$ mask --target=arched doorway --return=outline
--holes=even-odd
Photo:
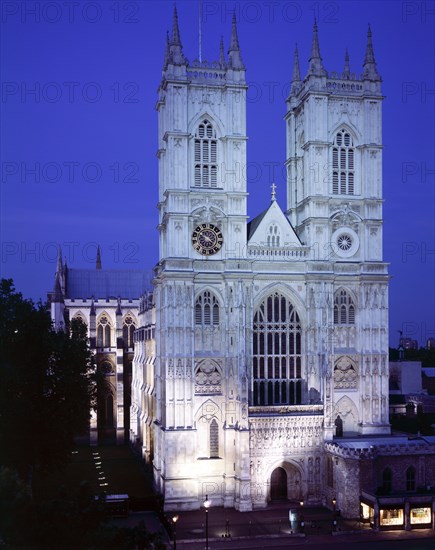
[[[271,500],[280,500],[287,499],[287,474],[285,470],[281,467],[277,467],[272,473],[271,478],[271,487],[270,494]]]

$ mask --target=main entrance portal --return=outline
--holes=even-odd
[[[271,479],[271,500],[280,500],[287,499],[287,473],[282,467],[278,467],[272,472]]]
[[[270,480],[270,500],[281,500],[285,499],[299,501],[301,497],[301,475],[298,469],[294,466],[286,462],[282,467],[278,467],[273,470]]]

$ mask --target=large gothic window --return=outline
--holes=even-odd
[[[195,304],[195,325],[210,326],[219,326],[219,304],[217,299],[210,291],[206,291],[201,294],[197,297]]]
[[[334,324],[345,325],[351,325],[355,324],[355,306],[352,298],[348,292],[344,288],[336,292],[334,300]]]
[[[341,194],[354,195],[354,149],[352,137],[348,132],[343,129],[336,134],[333,147],[332,154],[333,182],[333,194]]]
[[[131,316],[129,315],[125,317],[123,324],[123,339],[124,347],[129,348],[133,347],[134,345],[133,340],[133,336],[135,328],[134,322]]]
[[[110,322],[104,314],[100,319],[98,323],[97,332],[97,347],[111,347],[111,329]]]
[[[267,405],[300,404],[302,400],[301,330],[299,317],[291,302],[282,294],[277,292],[264,299],[254,314],[253,333],[253,405]]]
[[[195,135],[194,146],[194,161],[195,165],[194,174],[194,186],[205,188],[217,188],[217,144],[216,133],[211,123],[207,120],[203,120],[199,125]]]

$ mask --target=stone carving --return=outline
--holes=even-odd
[[[217,365],[214,361],[208,360],[202,360],[197,367],[195,371],[195,394],[220,394],[222,391],[222,377]]]
[[[334,369],[334,389],[356,389],[358,376],[357,369],[349,357],[345,356],[340,358],[336,363]]]

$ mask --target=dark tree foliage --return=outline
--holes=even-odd
[[[47,307],[25,299],[15,291],[12,280],[4,280],[0,280],[0,464],[15,468],[23,479],[30,480],[35,467],[42,471],[66,464],[70,456],[75,436],[87,430],[91,406],[95,406],[96,380],[94,361],[87,342],[86,328],[81,322],[73,320],[68,331],[54,331]]]

